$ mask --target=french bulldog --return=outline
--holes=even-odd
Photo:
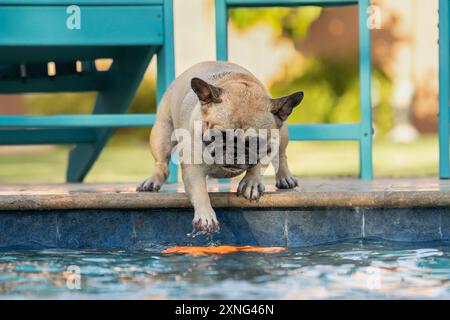
[[[155,167],[153,175],[138,186],[137,192],[158,192],[169,175],[169,163],[172,151],[181,141],[174,139],[174,132],[180,128],[194,135],[194,123],[200,123],[202,134],[209,130],[224,132],[230,129],[243,132],[250,130],[257,131],[262,129],[279,132],[279,142],[276,150],[271,154],[277,154],[276,185],[279,189],[295,188],[299,183],[289,170],[286,155],[288,136],[287,128],[284,123],[295,107],[302,101],[304,93],[300,91],[284,97],[273,99],[260,81],[250,72],[239,65],[227,62],[202,62],[191,67],[174,80],[162,98],[157,113],[156,120],[150,135],[150,149],[155,161]],[[207,187],[207,177],[222,178],[230,178],[245,173],[237,188],[237,195],[250,200],[259,200],[265,190],[262,180],[263,171],[269,164],[258,159],[256,163],[197,163],[180,163],[185,190],[194,208],[193,228],[208,233],[220,230],[220,226],[210,202]],[[236,148],[232,148],[231,152],[236,154]],[[243,133],[242,139],[248,139]],[[182,152],[195,152],[190,150]],[[202,147],[207,147],[205,142]]]

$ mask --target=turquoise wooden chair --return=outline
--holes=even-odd
[[[361,120],[359,123],[341,124],[289,125],[289,135],[290,139],[295,141],[316,140],[353,140],[359,142],[360,158],[360,177],[365,180],[371,180],[373,177],[372,160],[372,120],[371,87],[370,31],[366,24],[368,17],[369,0],[215,0],[216,26],[216,55],[218,60],[226,61],[228,58],[228,33],[227,26],[229,9],[243,7],[296,7],[313,5],[318,6],[358,5],[359,19],[360,68],[360,98]]]
[[[71,182],[82,181],[94,163],[116,127],[150,127],[155,121],[155,114],[124,114],[134,96],[152,57],[157,55],[157,93],[158,101],[174,78],[173,11],[173,0],[0,0],[0,94],[11,94],[37,92],[78,92],[93,91],[98,93],[92,115],[18,116],[0,116],[0,145],[33,144],[76,144],[69,156],[67,180]],[[95,60],[101,58],[113,59],[112,67],[107,71],[96,70]],[[169,181],[174,182],[177,176],[176,166],[172,165]],[[49,74],[47,65],[51,62],[56,68],[56,74]]]
[[[450,48],[449,21],[450,15],[449,4],[449,0],[440,0],[439,3],[439,114],[438,118],[439,124],[439,175],[441,179],[446,179],[450,178],[449,139],[449,123],[450,119],[449,114],[449,95],[450,83],[449,66]]]

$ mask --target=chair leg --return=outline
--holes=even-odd
[[[449,90],[450,86],[449,65],[449,57],[450,53],[449,42],[449,34],[450,26],[449,21],[450,17],[449,0],[440,0],[439,3],[439,114],[438,118],[439,122],[439,175],[441,179],[446,179],[450,178],[449,139]]]
[[[216,59],[222,61],[228,61],[228,10],[227,5],[225,0],[215,0],[216,29]]]
[[[111,73],[105,90],[98,93],[97,99],[93,113],[98,114],[124,113],[132,100],[145,72],[151,58],[155,52],[155,49],[143,48],[140,51],[129,57],[122,59],[115,59],[110,71]],[[70,152],[67,172],[66,177],[68,182],[81,182],[85,177],[114,131],[114,129],[106,128],[96,129],[96,138],[93,144],[76,145]]]
[[[358,11],[359,9],[359,33],[360,55],[360,97],[361,119],[360,155],[360,178],[364,180],[373,180],[372,155],[372,113],[371,90],[371,63],[370,40],[370,30],[367,25],[367,10],[370,4],[368,0],[359,0]]]

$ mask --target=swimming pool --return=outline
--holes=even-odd
[[[0,250],[0,298],[5,299],[208,299],[349,299],[423,298],[450,299],[450,243],[403,244],[388,242],[364,241],[354,241],[309,248],[291,249],[284,252],[267,254],[255,253],[239,253],[204,256],[164,255],[159,252],[166,247],[154,247],[136,251],[108,250],[87,250],[83,251],[65,250]]]

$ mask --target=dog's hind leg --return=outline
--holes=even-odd
[[[172,135],[174,128],[170,113],[170,109],[167,100],[163,98],[157,114],[157,119],[152,129],[150,137],[150,146],[151,152],[155,161],[155,166],[153,175],[144,181],[137,187],[136,191],[159,191],[162,185],[166,180],[169,175],[169,163],[171,156],[171,152],[176,143],[177,142],[171,140]]]
[[[288,133],[287,126],[283,125],[280,129],[280,141],[278,159],[278,167],[276,167],[273,160],[274,167],[276,174],[276,187],[280,189],[289,189],[294,188],[298,186],[298,182],[297,178],[293,176],[289,169],[287,161],[286,150],[288,143]]]

